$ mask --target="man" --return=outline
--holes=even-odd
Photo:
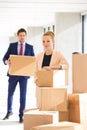
[[[27,83],[27,81],[29,77],[27,76],[14,76],[7,74],[9,76],[8,85],[8,96],[7,109],[7,113],[3,120],[10,118],[8,117],[11,116],[13,112],[12,111],[13,95],[14,94],[17,83],[19,82],[20,92],[20,101],[19,116],[19,121],[20,123],[23,122],[23,113],[25,108],[26,100]],[[9,65],[11,64],[10,61],[9,56],[12,55],[23,55],[30,56],[34,56],[34,53],[33,46],[28,44],[25,42],[27,34],[26,30],[22,28],[20,29],[19,29],[17,33],[18,41],[19,42],[12,43],[10,44],[6,53],[3,58],[3,61],[5,65]]]

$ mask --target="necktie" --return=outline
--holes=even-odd
[[[23,55],[23,43],[20,43],[20,50],[19,55]]]

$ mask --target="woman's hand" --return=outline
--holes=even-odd
[[[57,70],[61,70],[62,69],[62,65],[58,64],[60,65],[52,66],[51,65],[51,69]]]
[[[51,70],[51,67],[49,66],[44,66],[43,69],[46,70]]]
[[[55,66],[51,66],[51,70],[52,68],[54,70],[59,68]]]

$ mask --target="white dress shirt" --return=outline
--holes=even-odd
[[[22,43],[18,42],[18,56],[20,52],[20,44]],[[23,56],[25,52],[25,42],[21,44],[23,44]]]

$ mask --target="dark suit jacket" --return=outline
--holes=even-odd
[[[18,55],[18,42],[14,42],[16,43],[10,43],[10,44],[7,51],[4,56],[3,59],[4,65],[5,63],[5,61],[8,60],[9,56],[12,55]],[[25,44],[25,51],[24,55],[27,56],[34,56],[34,53],[33,46],[26,43]],[[24,76],[26,78],[30,78],[28,76]],[[13,77],[12,75],[7,74],[8,76],[12,76]],[[14,77],[15,77],[15,76],[14,75]]]

